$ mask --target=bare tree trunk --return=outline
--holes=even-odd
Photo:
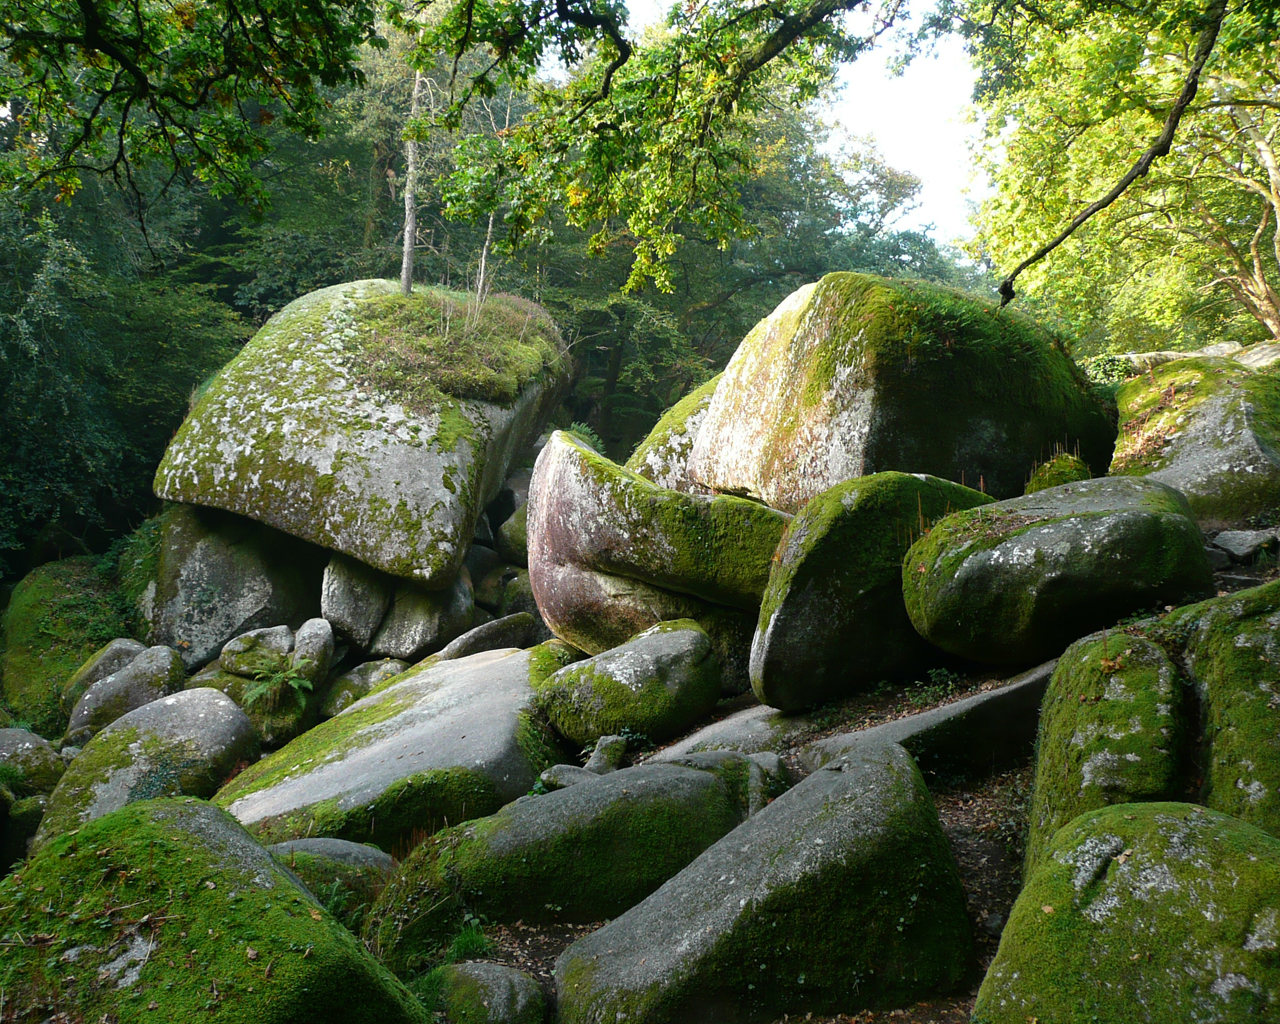
[[[412,292],[414,260],[417,233],[416,229],[418,162],[418,142],[414,139],[407,139],[405,144],[406,162],[406,177],[403,196],[405,212],[401,275],[401,293],[408,297]],[[419,114],[423,73],[415,69],[410,118],[411,123]]]

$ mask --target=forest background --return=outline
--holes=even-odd
[[[236,105],[255,142],[223,177],[173,148],[168,159],[135,159],[123,169],[100,152],[84,166],[43,168],[31,153],[75,133],[77,105],[51,105],[38,134],[19,114],[33,108],[32,78],[15,48],[22,3],[4,0],[4,189],[0,194],[0,577],[11,580],[51,557],[102,551],[154,510],[150,479],[165,445],[205,383],[275,311],[308,290],[362,277],[400,277],[405,223],[406,135],[417,150],[413,280],[465,291],[514,292],[544,304],[557,320],[575,358],[576,380],[559,418],[590,425],[613,458],[624,458],[670,404],[721,369],[748,330],[793,289],[834,269],[923,278],[995,297],[999,273],[1058,231],[1074,212],[1105,191],[1159,128],[1192,62],[1203,15],[1198,4],[1051,0],[1034,16],[1004,0],[937,3],[913,34],[888,44],[906,57],[942,30],[964,35],[980,73],[975,97],[986,145],[975,157],[994,184],[965,253],[895,224],[917,196],[919,180],[886,164],[867,140],[833,137],[828,120],[834,64],[889,28],[877,24],[774,65],[719,115],[725,131],[709,154],[734,158],[722,182],[685,189],[690,204],[664,203],[675,173],[658,187],[618,173],[597,190],[552,185],[536,191],[518,169],[545,140],[519,127],[544,123],[549,99],[595,88],[618,54],[607,38],[559,50],[577,63],[534,52],[514,74],[490,74],[492,47],[448,33],[459,4],[435,4],[376,23],[376,45],[362,43],[353,75],[316,86],[308,129],[261,97]],[[1173,150],[1113,206],[1018,282],[1023,308],[1071,341],[1076,356],[1280,339],[1280,70],[1272,4],[1260,0],[1231,8]],[[635,41],[637,52],[663,53],[699,12],[691,3]],[[608,96],[614,117],[651,66],[634,58]],[[648,156],[630,172],[660,166]],[[621,17],[622,3],[598,5]]]

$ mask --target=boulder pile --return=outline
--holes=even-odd
[[[1280,395],[1265,352],[1140,353],[1111,407],[1053,334],[992,302],[931,285],[842,272],[797,290],[746,337],[724,371],[675,405],[623,465],[556,421],[573,365],[546,311],[508,295],[481,303],[435,288],[402,297],[393,282],[361,281],[312,292],[276,315],[198,398],[155,475],[163,510],[126,541],[116,567],[81,558],[39,567],[15,589],[0,630],[0,943],[7,949],[0,1008],[24,1019],[135,1019],[143,1006],[169,1019],[556,1022],[572,1024],[772,1021],[890,1009],[975,991],[974,1022],[1273,1020],[1279,1006],[1280,582],[1263,580],[1280,547]],[[975,786],[1013,765],[1029,778],[1022,890],[1005,921],[974,902],[972,852],[940,809],[947,786]],[[538,977],[492,945],[528,928],[559,936]],[[897,689],[923,712],[884,713],[883,694]]]

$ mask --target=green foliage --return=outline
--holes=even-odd
[[[298,673],[297,669],[292,667],[274,671],[258,672],[244,689],[241,702],[246,709],[261,710],[269,713],[283,711],[290,702],[300,709],[305,706],[308,694],[314,690],[312,682]]]
[[[606,450],[604,444],[599,436],[589,425],[579,422],[573,422],[566,428],[566,432],[572,435],[598,453],[602,453]]]
[[[174,5],[152,2],[133,5],[114,0],[59,1],[36,7],[8,0],[0,10],[5,28],[5,60],[0,67],[0,87],[15,115],[7,127],[0,179],[6,186],[54,183],[64,197],[76,191],[85,170],[102,170],[133,186],[139,164],[157,161],[172,175],[189,175],[209,183],[215,195],[231,194],[261,202],[264,197],[256,166],[268,149],[263,127],[278,120],[291,131],[314,137],[327,102],[322,88],[361,81],[355,64],[358,45],[373,40],[373,5],[365,0],[345,4],[328,0],[300,5],[284,0],[262,0],[247,8],[230,0]]]
[[[966,683],[962,675],[946,668],[934,668],[927,671],[929,683],[917,682],[910,690],[909,699],[911,704],[917,707],[925,707],[943,702]]]
[[[1130,361],[1114,354],[1106,354],[1082,359],[1080,364],[1087,378],[1096,385],[1121,385],[1130,377],[1135,375]]]
[[[1183,117],[1174,146],[1110,208],[1087,223],[1055,255],[1027,272],[1020,285],[1036,307],[1077,335],[1083,352],[1193,349],[1227,338],[1244,342],[1280,334],[1276,222],[1280,211],[1274,180],[1280,87],[1274,74],[1275,6],[1261,1],[1230,6],[1195,98]],[[1109,191],[1157,134],[1187,75],[1208,7],[1202,0],[1130,5],[1083,0],[1058,0],[1033,6],[986,0],[958,0],[940,5],[939,18],[954,21],[968,37],[982,75],[979,88],[989,146],[985,160],[997,186],[982,208],[978,249],[1007,270],[1062,230],[1077,212]]]

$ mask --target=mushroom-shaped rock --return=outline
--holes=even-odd
[[[1140,610],[1197,599],[1213,593],[1212,574],[1200,534],[1184,498],[1170,487],[1153,481],[1123,477],[1095,479],[1061,486],[946,516],[910,548],[901,567],[904,596],[911,622],[923,637],[949,653],[985,662],[1030,665],[1058,655],[1070,642]]]
[[[172,441],[157,472],[154,487],[161,497],[235,511],[394,575],[441,587],[454,580],[482,510],[499,488],[515,455],[536,435],[569,378],[569,360],[555,324],[539,306],[508,296],[493,296],[475,311],[450,293],[426,288],[404,298],[394,281],[366,280],[322,289],[299,298],[275,315],[212,383]]]
[[[216,689],[204,688],[183,691],[160,699],[123,715],[92,738],[69,766],[52,793],[36,846],[131,803],[161,796],[211,797],[238,766],[257,760],[258,738],[248,718],[230,699]]]
[[[689,461],[689,476],[718,492],[749,495],[793,513],[816,495],[845,480],[887,471],[920,472],[977,486],[1000,498],[1021,494],[1034,465],[1058,444],[1080,452],[1098,474],[1108,465],[1115,432],[1105,410],[1059,340],[1025,316],[998,309],[995,302],[926,283],[836,272],[796,291],[751,331],[732,357],[701,424]]]

